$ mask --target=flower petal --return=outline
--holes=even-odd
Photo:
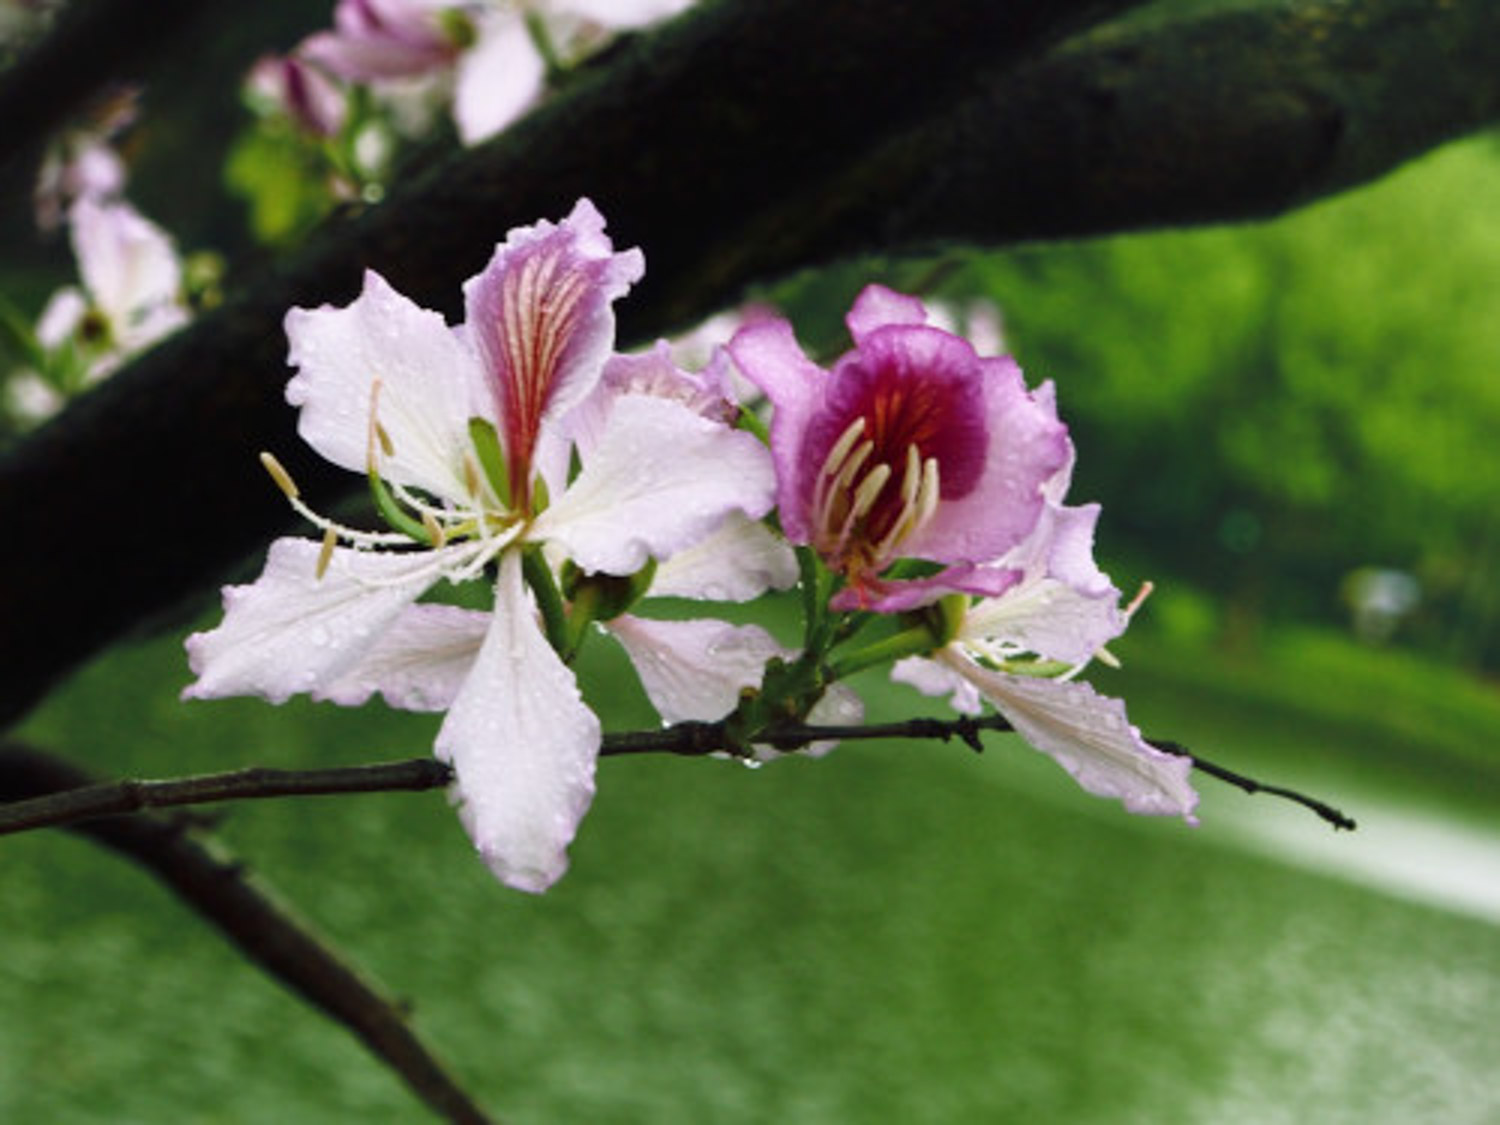
[[[615,253],[604,231],[604,220],[592,203],[583,198],[559,225],[545,221],[512,231],[482,272],[465,283],[466,327],[481,359],[501,425],[512,481],[529,483],[536,443],[545,422],[558,418],[589,395],[600,376],[614,342],[613,303],[644,273],[644,262],[639,249]]]
[[[717,530],[695,545],[670,556],[658,566],[649,592],[652,596],[740,602],[752,600],[770,589],[788,589],[796,583],[799,572],[795,555],[787,542],[761,523],[737,511],[731,512]]]
[[[1147,745],[1127,719],[1123,701],[1101,696],[1085,683],[1008,675],[982,668],[950,647],[937,657],[969,681],[984,695],[1031,745],[1053,757],[1088,793],[1121,800],[1129,812],[1151,815],[1181,815],[1191,823],[1198,798],[1188,781],[1192,761],[1186,757],[1168,754]]]
[[[854,690],[844,683],[834,683],[826,689],[821,699],[808,710],[807,721],[809,725],[837,725],[846,726],[860,723],[864,716],[863,702]],[[823,757],[838,745],[836,738],[811,743],[795,752],[810,757]],[[757,744],[754,748],[759,760],[768,760],[781,756],[781,752],[764,745]]]
[[[734,336],[727,349],[742,375],[762,391],[772,403],[771,446],[778,482],[777,503],[779,517],[788,540],[796,545],[808,543],[811,532],[810,515],[811,483],[821,466],[805,464],[803,455],[806,431],[827,390],[828,375],[808,359],[799,346],[789,322],[778,318],[770,318],[749,323]]]
[[[1019,368],[1011,359],[979,359],[983,371],[984,411],[988,446],[978,482],[963,495],[949,500],[947,493],[928,524],[916,532],[901,546],[906,556],[953,561],[989,562],[1020,543],[1034,529],[1043,505],[1042,488],[1067,461],[1071,451],[1066,429],[1046,403],[1027,391]]]
[[[664,558],[705,538],[735,509],[757,518],[770,508],[775,485],[770,460],[764,447],[751,435],[727,429],[672,401],[632,393],[618,400],[603,439],[571,488],[534,522],[531,537],[556,542],[585,570],[626,575],[640,569],[650,557]]]
[[[858,345],[865,336],[886,325],[924,325],[929,323],[929,316],[921,300],[877,284],[866,285],[857,297],[845,320],[851,336]]]
[[[477,41],[459,60],[454,92],[453,116],[463,143],[473,145],[496,134],[520,117],[543,90],[546,67],[517,11],[488,11],[478,20]]]
[[[186,642],[190,666],[198,679],[183,692],[183,698],[214,698],[256,694],[278,704],[297,692],[320,693],[332,687],[353,668],[385,629],[436,579],[436,552],[378,553],[337,549],[321,579],[316,575],[321,545],[314,541],[282,537],[271,544],[264,572],[252,585],[224,588],[224,619],[216,629],[190,636]]]
[[[537,894],[557,880],[567,868],[566,849],[593,797],[595,765],[602,739],[599,719],[583,704],[573,675],[545,640],[523,586],[519,553],[511,551],[502,555],[492,623],[470,674],[440,730],[435,747],[436,756],[456,769],[455,797],[461,818],[480,855],[502,883]]]
[[[968,562],[948,567],[936,575],[918,579],[872,579],[839,591],[829,602],[829,608],[838,611],[865,609],[883,613],[899,613],[929,605],[950,594],[959,593],[987,598],[997,598],[1011,590],[1022,577],[1019,571],[997,566],[977,566]]]
[[[371,452],[371,415],[373,399],[379,425],[390,442],[390,455],[376,447],[380,474],[390,481],[416,486],[442,498],[460,499],[465,496],[463,454],[469,448],[468,419],[488,412],[482,393],[482,376],[477,361],[439,314],[421,308],[396,291],[376,272],[366,271],[362,293],[346,308],[290,309],[285,324],[290,345],[289,362],[299,369],[285,388],[288,403],[301,408],[298,433],[328,461],[364,474]]]
[[[182,274],[175,249],[168,235],[124,202],[104,202],[85,196],[75,203],[69,214],[73,246],[85,287],[107,319],[122,351],[129,353],[143,349],[187,322],[187,314],[178,301]]]
[[[787,653],[767,631],[757,626],[736,626],[714,619],[667,621],[647,619],[625,614],[605,623],[605,628],[620,642],[629,656],[654,707],[665,723],[712,721],[725,717],[737,707],[743,688],[760,686],[767,660]]]
[[[457,44],[443,31],[440,20],[443,4],[432,0],[340,0],[334,11],[336,30],[317,33],[305,39],[298,52],[339,77],[357,83],[418,76],[447,67],[458,51]]]
[[[419,604],[408,606],[358,662],[338,679],[316,692],[315,697],[348,706],[362,704],[378,691],[393,708],[415,711],[447,711],[470,674],[490,625],[490,614],[447,605]]]
[[[950,706],[962,714],[979,715],[982,710],[982,699],[977,688],[968,680],[946,665],[924,657],[909,657],[896,662],[891,671],[892,681],[910,685],[928,696],[938,697],[946,695],[950,696]]]
[[[609,29],[624,29],[641,26],[676,14],[691,6],[696,0],[567,0],[561,6],[574,14],[591,20]]]

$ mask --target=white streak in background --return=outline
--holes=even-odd
[[[1397,897],[1500,924],[1500,831],[1458,816],[1348,789],[1345,783],[1299,786],[1326,798],[1356,819],[1360,827],[1352,833],[1336,832],[1301,807],[1271,807],[1271,799],[1256,797],[1237,809],[1232,802],[1219,801],[1212,818],[1244,848],[1285,862]]]

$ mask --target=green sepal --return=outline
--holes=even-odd
[[[495,427],[488,420],[478,417],[471,417],[468,422],[469,435],[482,471],[496,497],[504,504],[510,504],[513,500],[505,456]]]
[[[523,577],[535,596],[548,642],[565,662],[571,660],[575,647],[570,636],[568,616],[554,576],[543,555],[540,545],[533,544],[525,548],[522,553]]]
[[[928,655],[941,646],[931,627],[923,621],[847,655],[835,662],[831,670],[831,679],[841,679],[876,665],[895,661],[906,657]]]
[[[778,747],[774,737],[765,737],[767,732],[785,724],[804,722],[810,710],[822,697],[828,686],[836,678],[812,654],[804,653],[790,661],[775,656],[767,662],[759,689],[748,688],[741,692],[739,708],[724,721],[726,749],[743,756],[750,756],[752,743],[767,742],[779,749],[796,749],[796,746]]]

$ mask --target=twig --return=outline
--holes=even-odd
[[[1338,830],[1354,831],[1357,827],[1357,822],[1339,810],[1313,797],[1288,788],[1266,784],[1206,760],[1175,742],[1164,740],[1148,740],[1152,746],[1165,752],[1189,758],[1196,769],[1234,786],[1251,795],[1261,793],[1282,798],[1306,807]]]
[[[393,791],[420,791],[444,787],[452,781],[451,768],[428,757],[394,762],[303,770],[255,768],[165,780],[125,779],[117,782],[82,786],[0,806],[0,835],[150,809],[230,800]],[[755,740],[785,751],[823,740],[851,741],[895,738],[948,740],[957,738],[977,752],[983,749],[979,733],[1014,729],[1002,716],[952,719],[918,718],[881,724],[855,725],[784,724],[758,735]],[[715,752],[740,753],[729,743],[723,722],[684,722],[662,729],[605,734],[600,754],[610,756],[654,752],[698,757]],[[1163,751],[1189,758],[1196,769],[1251,793],[1265,793],[1301,804],[1338,829],[1353,829],[1356,822],[1328,804],[1288,788],[1264,784],[1205,760],[1175,742],[1160,740],[1150,743]]]
[[[141,865],[219,930],[250,959],[289,989],[353,1032],[437,1114],[456,1125],[485,1125],[493,1120],[470,1098],[410,1027],[401,1005],[364,977],[287,908],[187,816],[144,815],[100,818],[69,826],[74,831]],[[130,788],[130,783],[93,786],[87,774],[58,757],[15,743],[0,744],[0,799],[14,800],[4,811],[75,795]],[[275,788],[281,771],[250,771],[223,776],[228,790],[244,789],[246,776],[260,776]],[[360,792],[360,768],[351,780]],[[304,771],[313,777],[335,771]]]

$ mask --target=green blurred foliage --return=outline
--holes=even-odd
[[[1481,138],[1444,149],[1373,186],[1262,225],[1130,237],[969,257],[941,292],[992,297],[1005,312],[1009,343],[1033,379],[1053,378],[1081,451],[1076,494],[1106,502],[1105,535],[1160,571],[1188,576],[1253,618],[1267,613],[1336,618],[1340,576],[1370,562],[1414,572],[1425,589],[1425,609],[1414,625],[1416,639],[1465,658],[1500,661],[1488,628],[1500,608],[1494,584],[1480,579],[1500,564],[1500,515],[1493,495],[1500,478],[1500,380],[1500,213],[1491,205],[1500,187],[1500,158],[1492,139]]]

